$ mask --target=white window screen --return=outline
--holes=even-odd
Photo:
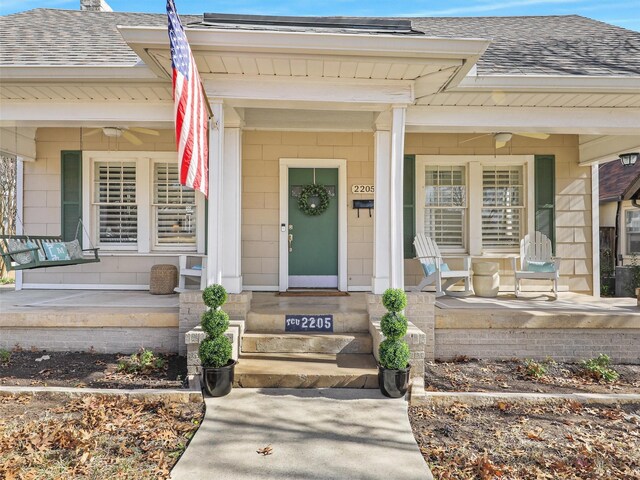
[[[640,210],[628,210],[625,215],[626,233],[626,254],[640,254]]]
[[[136,162],[96,162],[94,173],[94,203],[97,210],[97,229],[100,245],[137,245],[137,216],[136,191]]]
[[[441,247],[465,247],[466,229],[467,192],[465,166],[425,166],[425,195],[424,228],[425,234],[430,237]]]
[[[156,231],[155,240],[157,246],[178,245],[196,245],[196,203],[194,190],[180,185],[179,180],[179,167],[177,163],[155,163],[153,174],[153,207]]]
[[[482,235],[483,247],[518,247],[521,238],[524,218],[524,189],[523,166],[492,166],[483,168],[483,198],[482,221]]]

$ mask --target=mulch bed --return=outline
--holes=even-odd
[[[474,408],[460,402],[445,406],[409,407],[410,422],[417,442],[436,479],[444,480],[455,479],[582,479],[626,479],[640,479],[640,404],[614,407],[586,406],[574,401],[566,401],[559,404],[531,405],[497,402],[492,406]]]
[[[0,397],[0,478],[8,480],[21,479],[55,480],[64,478],[83,479],[168,479],[171,468],[177,461],[202,420],[205,406],[201,403],[179,403],[156,400],[127,399],[121,396],[85,395],[68,400],[36,399],[27,394],[21,395]]]
[[[640,365],[611,365],[620,375],[619,379],[613,382],[595,379],[587,375],[580,364],[561,363],[550,360],[538,362],[547,371],[538,378],[528,374],[525,362],[520,360],[500,361],[472,360],[462,357],[453,362],[444,362],[426,363],[425,368],[425,388],[430,391],[514,392],[545,393],[640,393]]]
[[[0,386],[48,386],[137,389],[142,388],[182,388],[186,386],[186,358],[175,355],[159,355],[164,361],[164,367],[152,371],[129,373],[118,371],[118,361],[129,359],[129,355],[123,355],[68,352],[46,352],[14,351],[8,364],[0,364]],[[46,355],[51,358],[36,361]]]

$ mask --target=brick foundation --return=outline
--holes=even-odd
[[[97,353],[121,353],[125,354],[134,353],[143,347],[161,353],[178,353],[178,339],[175,326],[171,327],[122,327],[61,328],[49,327],[21,328],[1,328],[0,333],[0,348],[11,349],[17,345],[26,350],[33,348],[37,350],[58,351],[93,351]]]
[[[460,328],[454,329],[438,328],[435,332],[436,359],[450,360],[462,354],[470,358],[493,359],[527,358],[542,359],[549,357],[557,361],[570,362],[577,362],[594,357],[601,353],[609,355],[614,363],[625,363],[640,364],[640,328],[619,329],[553,328],[493,329],[468,329]]]

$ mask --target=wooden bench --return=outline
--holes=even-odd
[[[99,262],[98,248],[82,249],[83,254],[88,253],[86,257],[67,260],[39,260],[38,249],[44,256],[45,252],[43,247],[43,243],[64,242],[60,236],[38,236],[16,235],[10,235],[6,236],[0,236],[0,254],[8,271],[15,270],[23,270],[82,264]],[[9,240],[20,240],[25,246],[28,241],[33,242],[36,246],[31,248],[27,247],[17,250],[11,250],[9,247]],[[31,252],[31,262],[19,264],[14,260],[13,255]]]

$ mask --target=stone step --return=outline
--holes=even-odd
[[[368,333],[333,334],[329,333],[307,333],[259,332],[246,332],[242,337],[242,353],[333,353],[372,354],[372,336]]]
[[[287,312],[290,314],[321,315],[333,314],[333,333],[355,333],[359,332],[363,333],[368,332],[369,317],[367,313],[358,311],[352,312],[339,312],[308,310],[299,312],[293,311]],[[249,311],[246,322],[246,330],[252,331],[271,332],[284,332],[286,314],[278,312],[253,311]]]
[[[272,353],[253,353],[251,354],[242,354],[235,369],[234,385],[238,387],[252,388],[378,388],[377,367],[374,357],[370,354]]]

